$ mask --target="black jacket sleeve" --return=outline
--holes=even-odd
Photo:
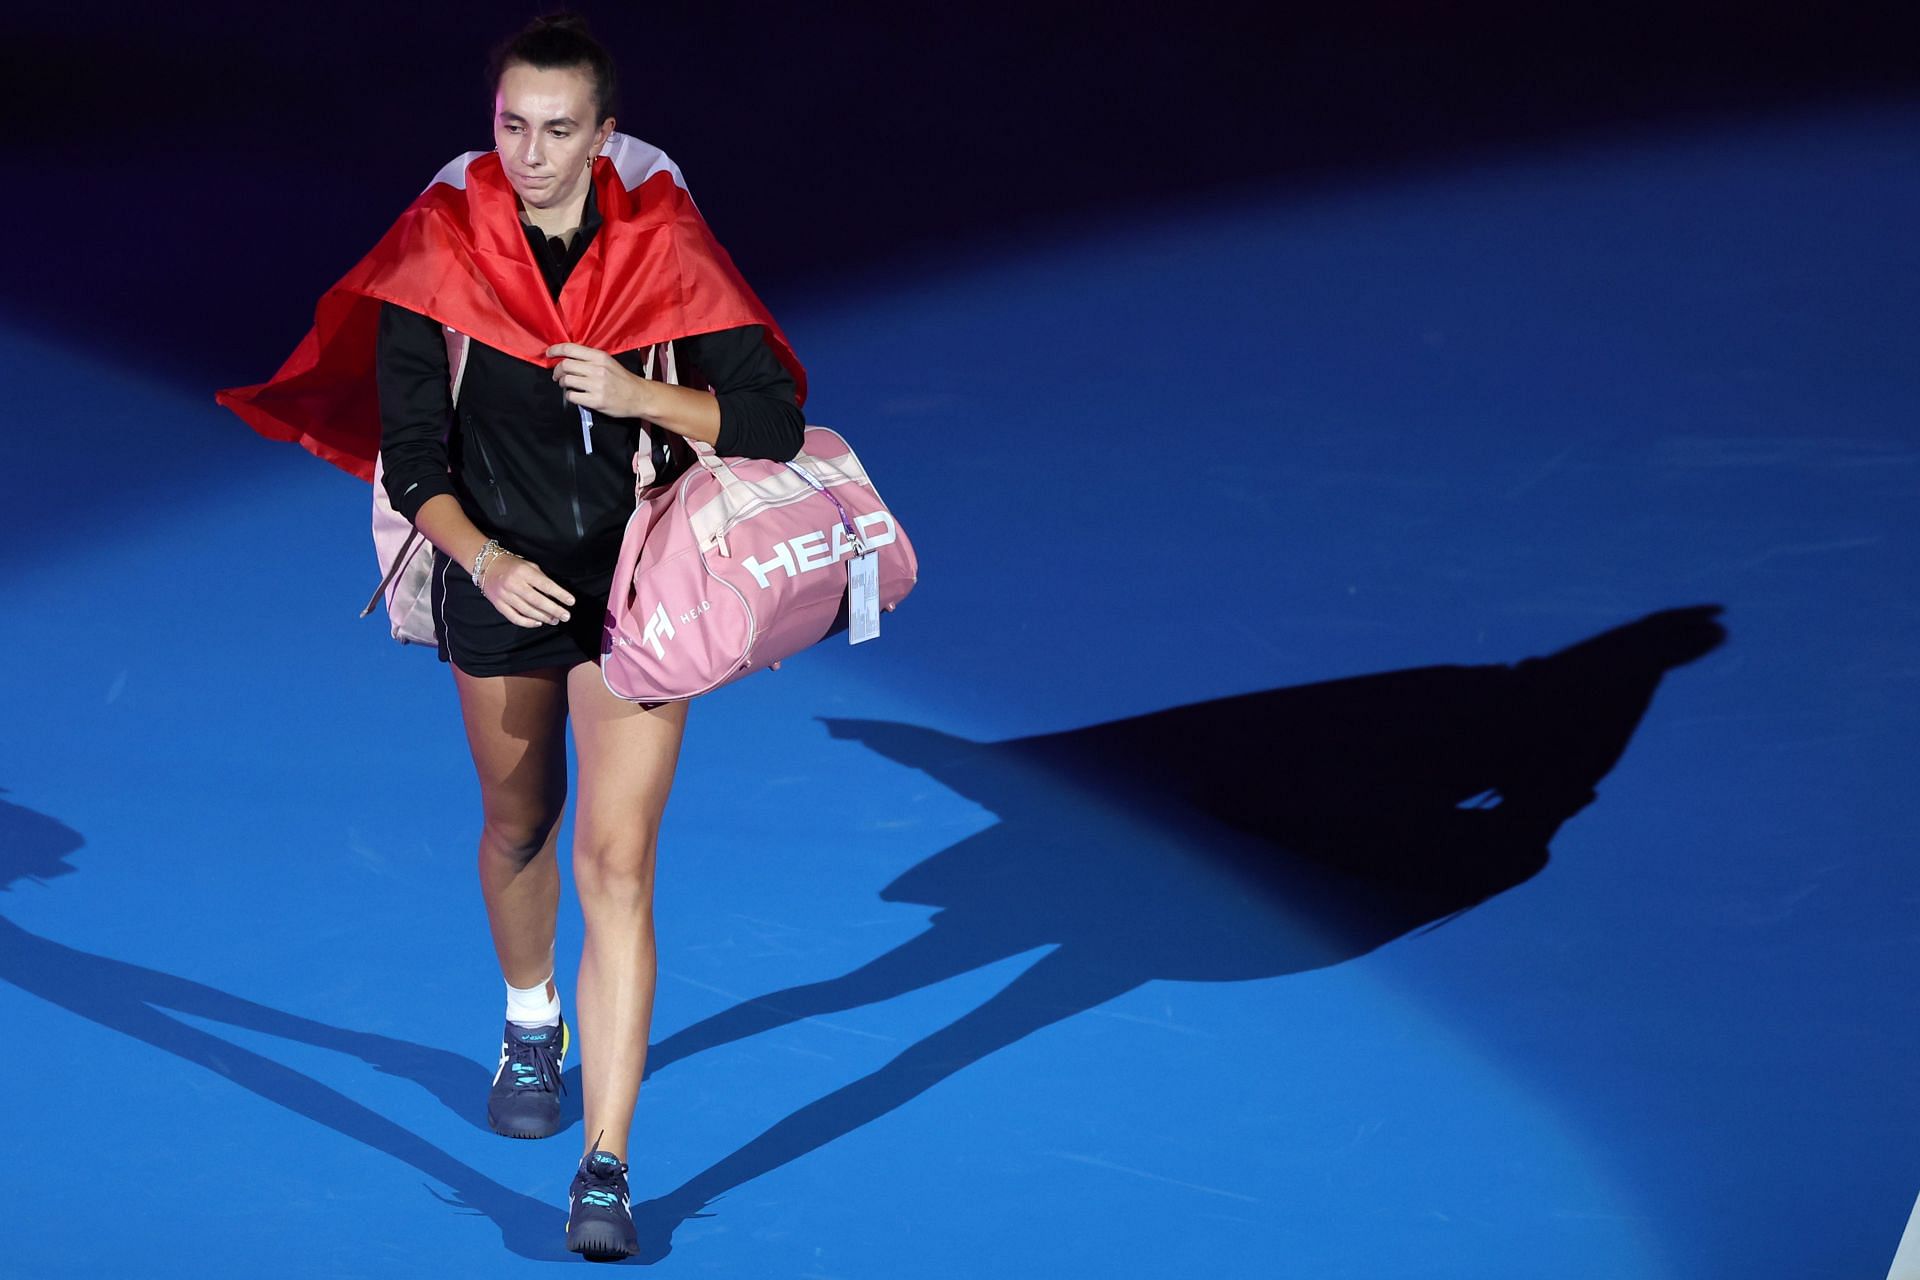
[[[452,413],[447,352],[438,321],[390,302],[383,302],[379,321],[376,356],[376,378],[382,427],[381,448],[383,480],[393,508],[412,522],[420,508],[432,495],[455,493],[448,471],[448,453],[445,440]]]
[[[763,339],[763,326],[749,325],[676,340],[675,350],[679,379],[683,385],[711,387],[718,398],[721,422],[714,450],[720,455],[787,461],[801,450],[805,425],[804,412],[798,407],[796,383]]]

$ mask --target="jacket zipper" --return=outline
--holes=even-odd
[[[504,498],[479,431],[470,431],[470,435],[480,454],[494,498],[496,513],[503,517],[507,514]]]
[[[569,468],[571,506],[576,539],[584,539],[585,533],[581,510],[577,466],[577,451],[569,440],[567,453]]]

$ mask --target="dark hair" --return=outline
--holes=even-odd
[[[489,94],[497,93],[500,80],[507,66],[520,62],[538,70],[582,69],[594,84],[595,110],[594,126],[615,113],[616,76],[612,60],[604,47],[587,32],[585,17],[572,10],[563,10],[535,17],[520,32],[500,42],[492,52],[488,66]]]

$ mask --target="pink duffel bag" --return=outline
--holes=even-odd
[[[852,625],[856,642],[861,619],[850,616],[850,580],[855,559],[872,558],[877,584],[876,611],[893,609],[917,581],[917,559],[905,532],[880,498],[850,445],[832,429],[807,426],[800,454],[791,462],[719,457],[705,444],[692,441],[697,459],[674,483],[648,488],[650,466],[644,449],[636,456],[637,500],[614,573],[601,645],[603,682],[616,696],[639,703],[689,699],[782,660]]]

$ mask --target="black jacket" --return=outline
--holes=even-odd
[[[424,501],[440,492],[454,495],[476,526],[569,587],[598,591],[609,577],[633,503],[633,455],[645,439],[666,476],[684,467],[692,458],[687,444],[670,431],[594,412],[591,454],[585,449],[578,407],[568,402],[548,369],[475,341],[470,342],[457,410],[451,404],[447,355],[440,322],[392,303],[383,303],[379,326],[377,362],[383,480],[394,508],[411,521]],[[792,378],[763,340],[761,326],[748,326],[675,340],[678,381],[715,391],[722,419],[715,451],[726,456],[790,459],[799,451],[804,424]],[[527,225],[529,247],[555,298],[602,222],[592,193],[571,247]],[[612,353],[621,366],[640,374],[645,352]]]

